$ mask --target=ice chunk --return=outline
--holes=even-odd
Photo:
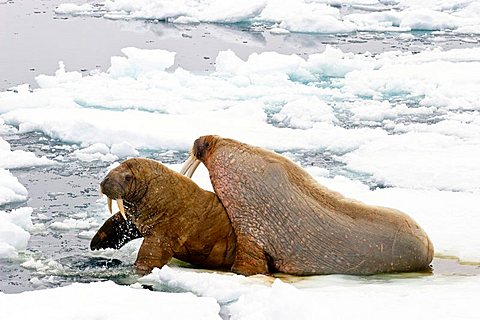
[[[110,147],[110,152],[120,158],[123,158],[131,156],[138,156],[139,152],[130,144],[126,142],[121,142],[123,143],[112,144],[111,149]]]
[[[31,220],[31,214],[34,210],[29,207],[23,207],[10,212],[0,211],[0,258],[15,258],[20,250],[26,250],[30,235],[29,230],[33,229],[33,224]]]
[[[353,0],[349,1],[323,0],[312,1],[306,0],[246,0],[239,3],[233,0],[181,0],[177,1],[169,0],[120,0],[114,1],[108,0],[102,2],[100,7],[96,9],[88,4],[83,5],[65,4],[59,6],[56,11],[60,14],[83,15],[101,15],[109,19],[154,19],[182,23],[214,22],[223,23],[237,23],[241,22],[269,27],[274,26],[280,26],[284,31],[295,32],[338,33],[358,31],[380,31],[441,30],[477,30],[480,24],[480,11],[478,2],[469,0],[450,1],[384,0]]]
[[[84,230],[88,230],[94,227],[98,226],[98,221],[97,223],[96,219],[91,217],[92,218],[80,219],[68,218],[61,222],[62,221],[57,221],[51,224],[49,228],[66,231],[67,230],[77,229]]]
[[[110,153],[110,148],[106,145],[102,143],[95,143],[88,147],[74,151],[72,154],[80,160],[87,162],[89,162],[98,160],[108,162],[112,162],[118,159],[118,157]]]
[[[85,14],[90,13],[94,10],[94,7],[90,4],[87,3],[80,5],[75,4],[71,3],[63,3],[65,4],[61,4],[55,9],[55,13],[60,14],[72,14],[81,15]]]
[[[154,269],[151,274],[140,279],[140,283],[151,284],[159,283],[174,288],[179,288],[185,290],[191,291],[201,296],[211,297],[216,299],[219,303],[224,304],[237,299],[243,294],[251,290],[259,289],[269,283],[264,281],[262,277],[257,280],[254,278],[247,278],[243,276],[234,274],[220,274],[208,272],[199,272],[194,270],[190,271],[174,267],[165,266],[160,269]]]
[[[55,72],[55,76],[40,75],[35,78],[38,85],[42,88],[50,88],[55,87],[61,84],[77,81],[82,78],[82,73],[75,71],[71,72],[67,72],[65,68],[65,64],[61,60],[59,63],[59,69]]]
[[[122,49],[122,53],[127,57],[111,57],[111,66],[109,69],[109,73],[113,78],[126,77],[131,77],[135,78],[141,75],[147,76],[150,72],[163,71],[173,65],[175,56],[175,53],[159,49],[143,50],[132,47]]]
[[[3,205],[7,203],[26,201],[28,193],[26,189],[18,180],[18,179],[11,174],[10,171],[0,168],[0,205]]]
[[[272,118],[284,126],[297,129],[309,129],[313,127],[316,122],[320,122],[333,123],[337,121],[332,109],[327,103],[314,96],[301,99],[288,103],[282,107],[281,111],[277,113]]]

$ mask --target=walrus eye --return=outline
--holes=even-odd
[[[204,144],[205,148],[208,148],[209,147],[209,143],[207,140]]]
[[[132,175],[128,174],[127,174],[124,179],[125,179],[126,183],[127,182],[131,181],[132,177]]]

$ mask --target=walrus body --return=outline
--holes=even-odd
[[[117,248],[135,238],[144,237],[135,264],[136,269],[141,273],[148,273],[155,267],[162,267],[173,257],[203,268],[230,269],[234,261],[236,242],[235,234],[224,208],[215,194],[202,189],[189,179],[169,169],[157,161],[137,158],[124,161],[121,165],[110,171],[101,184],[101,191],[110,199],[116,199],[121,202],[120,207],[125,205],[124,212],[125,220],[120,212],[107,220],[92,240],[91,249],[111,247]]]
[[[346,274],[363,275],[379,273],[416,271],[428,268],[433,256],[433,246],[425,232],[408,215],[393,209],[366,205],[347,198],[320,185],[303,169],[291,161],[271,151],[216,136],[204,136],[196,140],[192,151],[195,158],[203,162],[207,168],[215,191],[226,209],[232,223],[237,239],[236,254],[232,271],[246,275],[269,272],[273,270],[296,275],[331,274]],[[193,163],[193,158],[184,165],[184,172]]]

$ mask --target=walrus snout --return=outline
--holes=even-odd
[[[106,188],[108,188],[109,180],[110,182],[110,176],[109,178],[108,176],[104,178],[100,184],[100,190],[102,194],[106,194]]]
[[[124,193],[125,187],[119,180],[110,173],[101,181],[100,185],[100,189],[101,193],[106,195],[110,198],[116,199],[118,198],[122,198],[124,197]]]
[[[106,195],[108,198],[107,202],[110,213],[112,213],[112,199],[116,199],[117,204],[120,211],[125,220],[127,220],[123,203],[123,199],[125,196],[125,192],[128,188],[129,183],[131,183],[133,176],[129,169],[125,169],[121,164],[120,166],[110,171],[100,184],[100,189],[101,193]]]

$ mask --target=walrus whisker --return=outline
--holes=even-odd
[[[108,197],[107,198],[107,203],[110,214],[113,214],[112,209],[112,199]]]
[[[116,199],[117,205],[119,209],[121,214],[126,221],[127,219],[125,212],[125,209],[123,203],[123,199],[119,198],[120,199]]]
[[[190,178],[192,177],[195,171],[199,165],[201,161],[196,158],[195,156],[191,155],[186,161],[180,171],[180,173]]]

